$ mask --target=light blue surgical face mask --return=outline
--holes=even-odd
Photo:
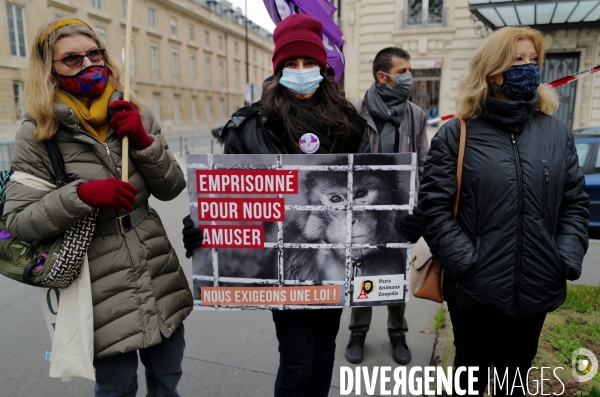
[[[278,83],[295,93],[300,94],[307,94],[316,91],[324,77],[320,75],[320,67],[315,67],[311,68],[298,70],[287,68],[283,68],[283,74]]]

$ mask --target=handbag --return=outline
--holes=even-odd
[[[82,260],[80,276],[68,288],[60,290],[60,302],[57,301],[58,308],[55,316],[48,316],[46,293],[40,295],[46,319],[50,330],[52,326],[49,318],[53,320],[55,328],[50,333],[52,341],[49,376],[62,378],[62,382],[87,379],[95,381],[95,372],[93,364],[94,352],[94,335],[93,306],[87,253]]]
[[[440,303],[444,301],[442,293],[443,270],[438,260],[434,259],[428,246],[422,236],[412,248],[412,253],[410,282],[411,290],[414,296],[419,298],[431,300]],[[457,216],[461,184],[464,154],[466,139],[466,125],[463,119],[459,119],[461,127],[459,145],[457,168],[457,189],[454,206],[454,216]]]
[[[63,234],[40,241],[28,242],[11,235],[8,231],[4,220],[0,218],[0,274],[17,281],[30,285],[41,287],[67,288],[80,274],[81,264],[94,235],[98,211],[94,210],[68,229]],[[28,186],[47,192],[71,182],[71,178],[66,172],[62,155],[54,139],[45,142],[46,147],[55,175],[56,186],[44,180],[22,172],[13,172],[11,179]]]

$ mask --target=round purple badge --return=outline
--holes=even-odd
[[[299,142],[301,150],[306,153],[309,154],[315,153],[319,148],[320,144],[319,138],[314,134],[310,133],[306,133],[301,137]]]

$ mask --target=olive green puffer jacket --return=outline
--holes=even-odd
[[[138,190],[134,212],[141,214],[131,229],[121,234],[117,231],[95,236],[88,250],[94,310],[94,339],[95,357],[101,358],[151,346],[160,342],[162,334],[168,338],[192,310],[193,300],[187,281],[157,213],[147,205],[150,194],[163,201],[173,200],[185,187],[184,174],[169,149],[157,123],[145,107],[141,113],[143,124],[153,141],[151,146],[143,150],[130,149],[129,164],[129,180]],[[46,193],[12,181],[8,184],[4,214],[9,232],[26,241],[34,241],[50,237],[61,233],[93,210],[77,196],[77,187],[81,182],[109,178],[121,178],[122,144],[111,127],[107,140],[104,144],[80,128],[78,118],[70,108],[62,103],[56,103],[55,112],[60,124],[54,137],[63,155],[67,173],[74,175],[73,182],[51,192]],[[54,183],[54,173],[43,142],[36,141],[32,136],[36,128],[33,122],[26,121],[19,127],[12,152],[12,168]],[[114,225],[115,218],[128,214],[123,208],[118,214],[111,209],[100,210],[98,225]],[[109,102],[119,99],[123,95],[115,92]]]

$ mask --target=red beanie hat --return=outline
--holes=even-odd
[[[299,57],[316,59],[315,60],[324,71],[327,67],[327,54],[324,47],[321,36],[322,30],[322,23],[316,19],[308,15],[299,13],[289,16],[279,23],[276,27],[273,34],[273,39],[275,44],[274,53],[272,59],[274,73],[276,73],[284,67],[284,63],[289,59]]]

